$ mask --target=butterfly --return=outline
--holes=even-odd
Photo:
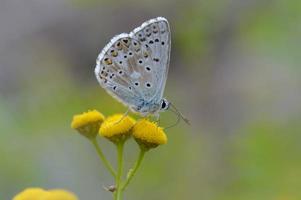
[[[163,17],[158,17],[147,21],[129,33],[122,33],[112,38],[110,42],[106,45],[98,56],[96,61],[95,74],[100,85],[110,94],[130,109],[133,113],[138,113],[143,116],[153,115],[158,116],[160,111],[167,110],[171,104],[163,96],[163,94],[167,78],[170,58],[171,42],[171,35],[168,21]]]

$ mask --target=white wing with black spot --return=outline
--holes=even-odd
[[[139,27],[133,30],[129,35],[140,42],[142,46],[146,47],[148,56],[145,61],[144,67],[148,68],[151,77],[149,82],[143,79],[141,80],[145,87],[141,89],[147,100],[153,100],[159,102],[162,98],[167,78],[169,65],[170,55],[171,41],[169,23],[164,17],[158,17],[145,22]]]
[[[160,101],[162,97],[167,76],[169,62],[170,46],[170,32],[168,23],[166,19],[161,17],[157,17],[144,23],[139,27],[135,29],[129,34],[123,33],[113,38],[105,47],[99,55],[96,62],[95,74],[98,81],[103,88],[115,98],[131,108],[132,107],[137,107],[140,102],[148,102],[152,100]]]

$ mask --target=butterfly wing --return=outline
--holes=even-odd
[[[170,55],[171,41],[169,23],[164,17],[158,17],[145,22],[141,26],[133,30],[129,35],[136,40],[139,41],[142,47],[146,47],[146,52],[143,53],[148,57],[144,57],[143,64],[144,67],[141,67],[139,73],[143,74],[146,70],[148,73],[147,77],[146,75],[142,76],[140,82],[142,83],[140,89],[144,97],[148,101],[159,102],[162,98],[163,94],[168,73]]]
[[[130,78],[129,60],[127,56],[129,52],[127,47],[131,40],[130,39],[128,34],[122,32],[122,34],[115,36],[105,47],[99,55],[96,62],[95,74],[98,81],[101,86],[110,94],[125,105],[134,105],[137,103],[137,99],[139,99],[139,92],[133,89],[133,85]]]
[[[157,103],[162,97],[168,70],[170,46],[170,33],[168,23],[166,19],[159,17],[158,18],[150,20],[144,23],[129,34],[124,33],[114,37],[105,47],[99,55],[96,62],[95,74],[98,81],[103,88],[110,94],[118,100],[131,108],[137,108],[141,103],[148,102],[155,98]],[[147,33],[151,31],[151,34]]]
[[[148,70],[149,68],[145,67],[144,68],[145,64],[150,65],[145,58],[148,56],[149,49],[145,46],[141,46],[141,43],[127,34],[124,33],[114,37],[106,46],[99,55],[97,59],[97,64],[95,70],[95,74],[100,85],[110,94],[118,100],[128,106],[133,107],[137,107],[141,102],[145,101],[146,97],[152,95],[153,93],[146,94],[143,90],[144,87],[147,87],[147,83],[152,82],[152,78],[151,74]]]

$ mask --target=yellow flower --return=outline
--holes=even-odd
[[[102,124],[99,130],[99,134],[102,136],[107,138],[113,142],[118,142],[118,141],[127,139],[130,134],[131,134],[130,130],[131,130],[135,123],[135,120],[132,118],[128,116],[124,116],[123,114],[117,114],[107,118]]]
[[[135,139],[140,146],[146,150],[157,147],[159,145],[168,143],[167,142],[167,137],[162,128],[160,127],[155,123],[145,119],[143,119],[138,122],[137,122],[133,128],[133,132],[132,134]]]
[[[41,188],[28,188],[16,195],[13,199],[14,200],[78,200],[78,198],[72,193],[65,190],[60,189],[52,190],[45,190]]]
[[[78,130],[78,132],[86,137],[91,139],[96,137],[101,124],[104,120],[105,119],[104,115],[97,111],[98,110],[93,110],[91,111],[85,112],[82,114],[77,115],[73,116],[73,119],[71,125],[72,128]]]
[[[18,194],[12,199],[14,200],[42,200],[44,197],[48,192],[44,190],[41,188],[28,188]]]
[[[49,192],[43,200],[78,200],[78,198],[72,193],[68,191],[60,189],[56,189],[54,190],[49,190]]]

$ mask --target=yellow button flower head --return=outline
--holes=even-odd
[[[102,124],[99,131],[100,135],[107,138],[113,142],[115,143],[126,139],[130,136],[132,127],[134,126],[135,122],[136,121],[132,118],[128,116],[124,116],[123,114],[117,114],[107,118]]]
[[[96,137],[99,130],[101,124],[104,120],[105,119],[104,115],[97,111],[97,110],[94,110],[86,112],[78,115],[74,115],[73,118],[71,125],[72,128],[78,130],[78,132],[88,138],[92,139]]]
[[[48,196],[47,194],[43,200],[78,200],[78,198],[72,193],[68,191],[60,189],[57,189],[53,190],[49,190]]]
[[[167,142],[167,137],[162,128],[157,126],[157,124],[145,119],[143,119],[138,122],[137,122],[133,128],[133,136],[137,142],[140,146],[140,147],[146,149],[144,150],[149,150],[150,148],[154,148],[158,146],[159,145],[168,143]]]
[[[78,200],[78,198],[72,193],[68,191],[60,189],[52,190],[45,190],[41,188],[28,188],[23,191],[15,196],[13,199],[14,200]]]
[[[43,200],[43,199],[48,192],[44,190],[41,188],[28,188],[24,190],[18,194],[12,199],[14,200]]]

